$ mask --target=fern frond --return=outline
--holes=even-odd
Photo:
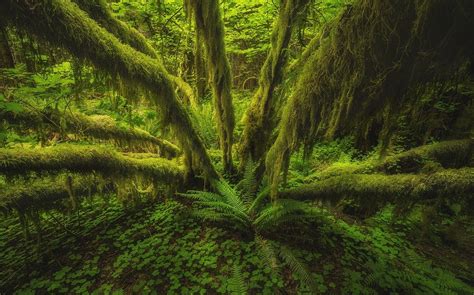
[[[273,242],[265,239],[261,236],[257,234],[256,233],[255,240],[257,246],[258,252],[257,252],[260,257],[264,261],[272,268],[275,273],[279,275],[279,272],[278,257],[275,252],[274,245],[273,247]]]
[[[227,183],[223,181],[218,181],[215,183],[215,187],[218,192],[225,200],[225,202],[242,212],[246,212],[246,208],[242,200],[235,190]]]
[[[259,216],[254,220],[254,226],[260,230],[265,230],[279,225],[281,221],[289,215],[293,214],[298,215],[304,214],[307,204],[299,201],[286,199],[281,199],[268,206],[260,212]]]
[[[296,257],[291,249],[285,246],[281,246],[279,254],[282,259],[290,268],[293,273],[297,275],[300,280],[310,289],[312,293],[316,294],[319,293],[315,281],[312,277],[311,272],[307,268],[305,264],[297,257]]]
[[[230,214],[247,221],[248,225],[250,225],[250,221],[246,213],[238,210],[232,206],[223,202],[216,202],[200,201],[196,203],[207,208],[225,213]]]
[[[246,203],[250,203],[251,200],[255,195],[257,191],[257,180],[255,176],[257,165],[250,159],[246,164],[242,180],[236,186],[242,194],[244,202],[246,201]]]
[[[264,200],[269,196],[270,190],[270,186],[268,186],[261,190],[255,199],[251,204],[247,212],[250,214],[259,209],[259,208]]]
[[[213,211],[214,210],[204,209],[196,209],[191,212],[192,216],[193,216],[209,221],[217,222],[224,221],[226,220],[225,216],[221,213]]]
[[[207,208],[202,208],[200,209],[195,209],[190,213],[194,216],[208,221],[215,222],[230,223],[238,227],[240,230],[245,231],[249,230],[249,226],[247,221],[240,218],[232,214],[222,212],[218,212],[214,210]]]
[[[246,285],[245,280],[242,275],[240,267],[236,264],[233,265],[233,270],[232,275],[229,279],[228,282],[228,286],[230,290],[231,294],[235,294],[244,295],[248,294],[248,290]]]

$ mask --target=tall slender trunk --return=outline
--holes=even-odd
[[[6,29],[4,26],[0,25],[0,68],[10,68],[14,67],[14,61],[12,51],[10,46]]]

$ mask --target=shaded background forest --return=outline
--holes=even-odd
[[[0,233],[0,294],[17,292],[82,293],[205,293],[272,294],[279,290],[289,293],[378,294],[389,292],[429,294],[471,294],[473,290],[474,197],[473,140],[474,108],[473,54],[474,2],[467,0],[409,0],[393,3],[377,0],[321,0],[243,1],[57,0],[43,1],[9,0],[0,5],[0,210],[2,214]]]

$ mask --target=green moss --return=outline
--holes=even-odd
[[[132,27],[121,21],[113,17],[107,6],[107,2],[104,0],[73,0],[80,8],[86,12],[103,27],[121,40],[124,44],[128,44],[135,49],[152,57],[157,58],[159,57],[153,47],[150,45],[142,34]]]
[[[89,174],[78,175],[62,174],[55,177],[48,177],[40,179],[35,179],[27,181],[15,182],[1,188],[0,206],[1,210],[5,213],[16,211],[22,214],[32,211],[47,210],[60,207],[64,201],[70,198],[71,192],[76,196],[86,196],[97,191],[103,185],[104,180],[97,175]],[[70,179],[69,186],[67,184],[67,179]]]
[[[118,74],[132,83],[150,91],[147,96],[158,108],[159,113],[162,114],[163,123],[169,124],[184,149],[190,150],[196,159],[193,163],[198,163],[200,168],[207,177],[214,178],[219,177],[207,154],[201,139],[194,126],[185,108],[177,99],[168,73],[159,60],[155,59],[135,50],[131,47],[123,44],[114,36],[101,27],[74,4],[67,0],[54,0],[43,2],[32,9],[28,1],[7,1],[0,9],[0,15],[14,24],[67,49],[80,58],[85,58],[90,60],[98,67],[114,75]]]
[[[433,162],[438,163],[445,168],[457,168],[465,166],[474,166],[474,140],[470,139],[465,140],[459,140],[447,141],[421,146],[387,158],[381,163],[375,166],[375,169],[387,173],[408,173],[420,171],[427,163]]]

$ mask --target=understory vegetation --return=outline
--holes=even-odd
[[[441,0],[281,0],[277,1],[211,0],[47,0],[43,1],[5,0],[0,5],[0,295],[9,294],[474,294],[474,46],[474,2]]]

